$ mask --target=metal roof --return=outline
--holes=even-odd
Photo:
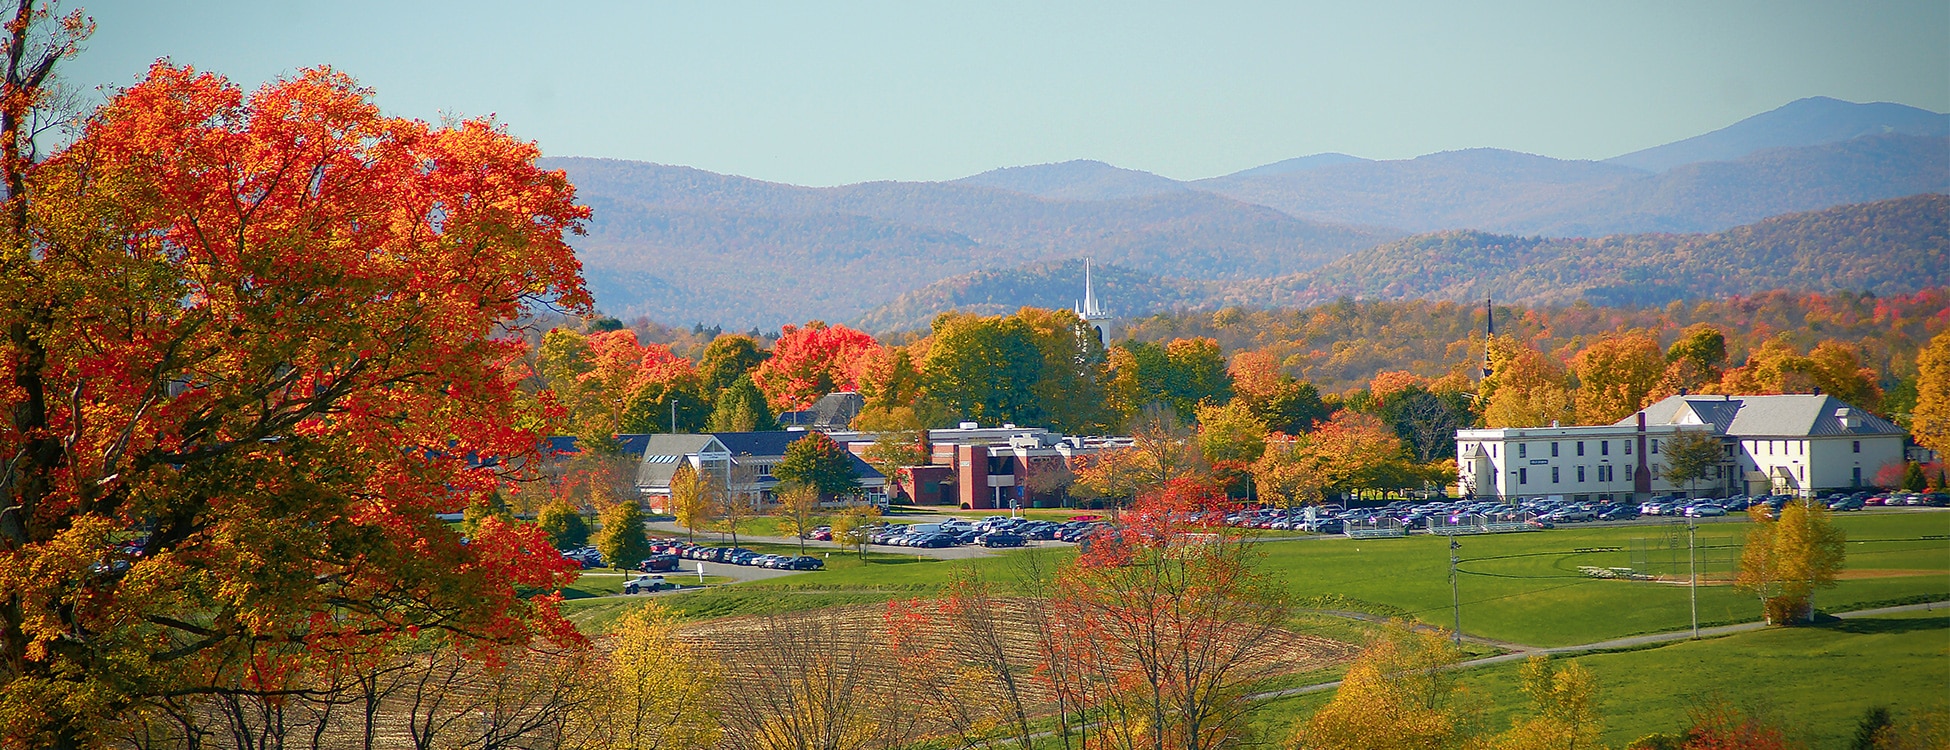
[[[1791,437],[1869,435],[1903,435],[1903,430],[1887,420],[1827,395],[1786,394],[1780,395],[1706,396],[1671,396],[1643,409],[1648,425],[1677,424],[1709,424],[1722,434],[1738,437]],[[1634,416],[1616,422],[1620,427],[1635,424]]]

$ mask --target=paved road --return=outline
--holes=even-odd
[[[1461,662],[1451,666],[1450,669],[1464,669],[1526,659],[1535,654],[1571,654],[1614,650],[1691,639],[1693,635],[1690,628],[1685,630],[1629,637],[1581,645],[1545,648],[1525,647],[1513,652]],[[1838,613],[1832,615],[1839,619],[1852,619],[1907,612],[1950,608],[1950,600]],[[1262,700],[1308,694],[1337,688],[1342,683],[1336,681],[1300,687],[1254,694],[1246,696],[1248,700]],[[1762,621],[1699,629],[1699,637],[1703,639],[1762,629],[1767,626]]]

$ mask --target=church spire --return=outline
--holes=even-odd
[[[1494,311],[1492,299],[1486,295],[1485,305],[1486,325],[1485,350],[1481,376],[1488,379],[1493,373],[1489,343],[1496,335],[1494,324]]]

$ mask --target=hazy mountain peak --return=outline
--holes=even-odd
[[[1863,136],[1889,133],[1938,137],[1950,135],[1950,116],[1890,102],[1854,103],[1823,96],[1800,99],[1702,135],[1614,157],[1607,162],[1657,172],[1692,163],[1735,160],[1767,149],[1803,147],[1851,140]]]
[[[1344,164],[1367,162],[1371,160],[1336,152],[1324,152],[1284,160],[1251,168],[1226,175],[1224,177],[1249,177],[1288,174]]]
[[[1139,197],[1185,191],[1186,187],[1175,180],[1147,172],[1119,167],[1095,160],[1080,159],[1057,163],[999,168],[954,181],[961,184],[989,187],[1053,199],[1097,201]]]

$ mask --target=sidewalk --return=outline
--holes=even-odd
[[[1622,638],[1580,645],[1545,648],[1523,647],[1513,652],[1451,664],[1450,669],[1465,669],[1525,659],[1537,654],[1561,655],[1614,650],[1692,639],[1692,629]],[[1838,619],[1852,619],[1907,612],[1950,608],[1950,600],[1837,613],[1832,615]],[[1312,685],[1248,695],[1247,700],[1263,700],[1322,692],[1340,687],[1340,680]],[[1762,621],[1699,629],[1699,637],[1703,639],[1762,629],[1767,626]]]

